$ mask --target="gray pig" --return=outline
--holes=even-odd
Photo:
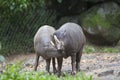
[[[40,27],[36,34],[35,33],[34,40],[34,49],[36,53],[36,58],[34,70],[36,71],[37,69],[38,64],[39,60],[39,57],[42,56],[46,61],[46,69],[49,73],[50,71],[50,62],[52,58],[53,61],[53,72],[55,73],[56,72],[55,61],[55,57],[60,57],[61,56],[58,52],[56,48],[52,46],[50,42],[52,41],[52,37],[54,32],[55,32],[55,29],[52,27],[48,25],[43,25],[45,26]]]
[[[78,24],[70,22],[66,23],[63,25],[57,30],[56,31],[53,35],[54,42],[53,43],[57,49],[63,56],[58,58],[58,71],[59,75],[61,74],[61,70],[63,59],[62,57],[66,58],[70,56],[71,56],[72,71],[71,74],[74,75],[76,74],[76,71],[80,71],[80,62],[81,58],[84,45],[86,41],[86,39],[82,29]]]

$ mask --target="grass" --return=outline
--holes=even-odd
[[[103,46],[105,47],[101,46],[97,46],[91,45],[85,45],[83,52],[84,53],[89,53],[87,54],[92,53],[120,53],[120,46],[112,47]]]
[[[81,73],[79,73],[74,76],[68,75],[70,74],[65,73],[65,76],[63,77],[58,77],[55,75],[54,74],[50,75],[47,73],[47,74],[44,72],[33,72],[35,71],[31,72],[25,72],[21,71],[21,67],[19,63],[17,64],[8,65],[3,73],[0,73],[0,80],[92,80],[92,76],[86,76],[85,74]]]

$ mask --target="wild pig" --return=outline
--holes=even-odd
[[[36,54],[36,58],[34,70],[37,70],[38,63],[39,61],[39,57],[42,56],[46,61],[46,69],[49,73],[50,71],[50,62],[52,58],[53,60],[53,72],[55,73],[56,72],[55,61],[55,57],[59,57],[62,55],[58,54],[58,52],[56,48],[52,46],[50,42],[52,41],[52,36],[55,31],[56,30],[52,27],[48,25],[43,25],[45,26],[40,27],[36,34],[35,33],[34,40],[34,49]]]
[[[54,41],[56,42],[53,42],[53,43],[58,51],[59,52],[63,55],[62,57],[66,58],[70,56],[71,56],[72,72],[71,72],[73,75],[76,74],[76,71],[80,71],[80,62],[81,58],[84,45],[85,45],[86,39],[82,29],[78,24],[70,22],[63,24],[58,30],[57,29],[53,35]],[[59,76],[61,73],[62,61],[63,61],[61,57],[59,57],[58,60],[58,66],[59,64],[58,69]]]

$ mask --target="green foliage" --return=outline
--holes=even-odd
[[[107,53],[120,53],[120,48],[116,49],[118,48],[108,47],[109,48],[103,47],[101,50],[102,52]]]
[[[120,24],[120,18],[119,18],[120,17],[120,11],[117,13],[113,15],[112,14],[106,15],[106,18],[108,20],[108,22],[110,22],[112,27],[109,28],[106,34],[106,36],[109,35],[110,37],[105,38],[108,40],[111,40],[112,41],[114,39],[120,38],[120,25],[119,24]],[[112,37],[111,37],[112,36]]]
[[[111,14],[106,15],[107,20],[112,24],[116,26],[113,27],[115,27],[119,26],[118,29],[119,27],[120,29],[120,25],[116,25],[114,24],[119,24],[120,22],[120,17],[119,19],[120,15],[120,12],[117,12],[115,15]]]
[[[62,77],[62,80],[93,80],[92,77],[93,76],[87,76],[83,73],[81,72],[79,73],[74,76],[68,75],[70,74],[66,74],[65,77]]]
[[[86,76],[86,75],[82,73],[78,73],[77,75],[73,76],[70,75],[66,73],[65,76],[66,77],[60,77],[60,78],[55,75],[51,74],[53,75],[49,75],[47,72],[47,74],[44,72],[24,72],[20,71],[21,69],[20,63],[16,64],[9,65],[7,66],[5,71],[0,75],[0,80],[92,80],[92,76]]]
[[[92,53],[120,53],[120,46],[113,47],[109,47],[105,46],[107,47],[98,46],[90,45],[86,45],[83,50],[83,53],[89,53],[87,54]]]
[[[96,13],[91,14],[93,13],[87,15],[88,16],[89,15],[89,17],[83,19],[83,26],[87,27],[91,26],[89,27],[94,27],[94,28],[98,26],[104,27],[105,28],[109,28],[110,26],[110,22],[108,22],[104,17],[103,18],[100,14]]]
[[[83,50],[84,53],[95,53],[96,51],[94,47],[92,46],[87,46],[89,45],[85,46],[85,48]]]
[[[9,17],[12,15],[14,15],[18,13],[22,12],[26,10],[29,11],[29,9],[33,9],[39,6],[43,6],[44,4],[44,0],[40,0],[32,2],[34,1],[30,0],[0,0],[0,7],[1,11],[0,9],[0,14],[4,14],[2,15]]]
[[[31,12],[18,13],[21,15],[17,15],[11,16],[12,17],[8,19],[6,18],[0,19],[1,22],[0,27],[0,54],[6,55],[11,54],[21,53],[32,52],[33,50],[33,39],[35,34],[41,25],[47,24],[52,25],[53,23],[54,18],[55,20],[55,12],[51,10],[46,10],[43,8],[38,7],[40,8],[36,10],[31,10]]]
[[[47,11],[43,10],[44,2],[46,0],[39,0],[35,1],[31,0],[0,0],[0,54],[9,54],[20,53],[27,52],[33,50],[33,37],[36,31],[40,26],[46,22],[45,17],[47,16],[48,18],[49,14],[47,14]]]

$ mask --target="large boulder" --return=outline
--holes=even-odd
[[[120,6],[117,4],[113,2],[108,2],[106,3],[100,4],[95,6],[91,8],[80,16],[79,18],[82,26],[84,29],[84,31],[88,40],[93,43],[99,45],[116,45],[120,39]]]

